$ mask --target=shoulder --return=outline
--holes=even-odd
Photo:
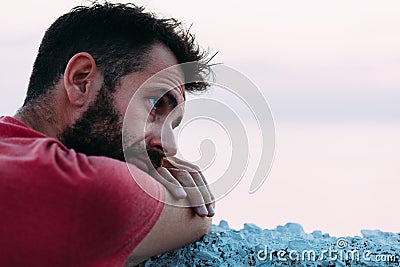
[[[95,257],[105,258],[114,258],[118,261],[124,262],[132,250],[147,236],[161,216],[164,206],[165,191],[164,187],[149,175],[133,165],[107,157],[97,156],[87,156],[68,149],[64,153],[62,161],[73,162],[75,172],[79,173],[80,179],[74,215],[73,235],[79,243],[73,243],[71,249],[75,251],[74,255],[81,255],[83,258],[87,258],[87,253],[94,255],[102,255]],[[77,262],[81,261],[78,256]],[[73,169],[71,165],[68,169]]]
[[[53,245],[54,247],[67,241],[70,247],[69,252],[74,257],[70,260],[80,266],[89,259],[105,260],[112,259],[118,262],[124,262],[129,254],[150,231],[159,218],[164,207],[163,200],[165,196],[165,191],[164,187],[147,174],[132,165],[111,158],[86,155],[67,148],[56,139],[49,138],[33,131],[22,125],[11,123],[5,124],[2,118],[0,136],[0,186],[3,198],[15,206],[13,199],[26,199],[22,207],[13,211],[16,215],[23,209],[25,217],[32,218],[32,229],[40,229],[53,232],[58,243]],[[45,240],[43,236],[38,236],[41,242]],[[43,224],[42,218],[46,218],[47,222]],[[51,224],[51,229],[45,227]],[[24,228],[24,224],[17,226]]]

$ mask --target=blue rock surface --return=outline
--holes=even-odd
[[[362,237],[357,236],[351,237],[334,237],[316,230],[311,233],[305,233],[301,225],[294,223],[288,223],[284,226],[279,226],[275,229],[262,229],[253,224],[245,224],[243,229],[239,230],[231,229],[226,221],[222,221],[217,225],[213,225],[209,233],[200,240],[182,248],[155,256],[140,265],[149,267],[158,266],[220,266],[224,267],[233,266],[349,266],[400,266],[400,234],[384,232],[377,230],[361,230]]]

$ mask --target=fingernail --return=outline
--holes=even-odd
[[[198,209],[199,213],[205,216],[208,215],[208,211],[205,205],[202,205],[198,207]]]
[[[208,205],[208,212],[210,216],[213,216],[215,213],[215,211],[212,205],[210,205],[212,204]]]
[[[183,188],[177,188],[176,191],[176,195],[179,197],[186,198],[187,196],[187,194]]]

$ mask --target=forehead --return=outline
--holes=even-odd
[[[122,78],[118,90],[115,91],[115,96],[117,101],[125,102],[128,101],[134,97],[149,94],[154,89],[158,89],[159,92],[164,91],[173,94],[179,105],[185,101],[185,89],[184,84],[185,80],[183,71],[179,65],[177,60],[169,48],[161,44],[155,44],[149,52],[144,68],[142,70],[129,74]]]
[[[185,77],[181,67],[178,65],[178,61],[169,48],[161,44],[155,44],[150,51],[148,61],[146,65],[145,72],[149,72],[150,76],[146,83],[152,84],[152,87],[168,87],[164,88],[169,90],[178,98],[182,98],[181,100],[183,101],[185,97],[185,89],[184,85],[185,81]]]

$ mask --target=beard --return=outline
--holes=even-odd
[[[77,120],[73,125],[68,127],[58,138],[64,145],[86,155],[105,156],[124,161],[124,156],[122,146],[122,139],[121,132],[122,126],[121,115],[115,110],[113,102],[113,97],[103,85],[93,104],[92,103],[80,119]]]
[[[85,113],[73,125],[68,127],[65,131],[58,136],[58,139],[67,147],[89,156],[104,156],[123,161],[129,161],[129,157],[138,157],[148,159],[147,165],[151,165],[156,168],[161,167],[163,156],[157,151],[148,149],[144,143],[137,143],[125,146],[125,154],[122,135],[123,122],[122,115],[116,110],[113,97],[109,90],[103,85],[98,95],[93,103],[89,107]]]
[[[151,171],[153,171],[162,165],[163,156],[157,151],[149,149],[146,149],[144,145],[137,144],[133,144],[133,145],[126,147],[124,151],[125,152],[125,156],[128,162],[130,158],[141,158],[143,162],[147,165],[147,169]],[[143,155],[146,155],[147,153],[147,157],[143,157]]]

